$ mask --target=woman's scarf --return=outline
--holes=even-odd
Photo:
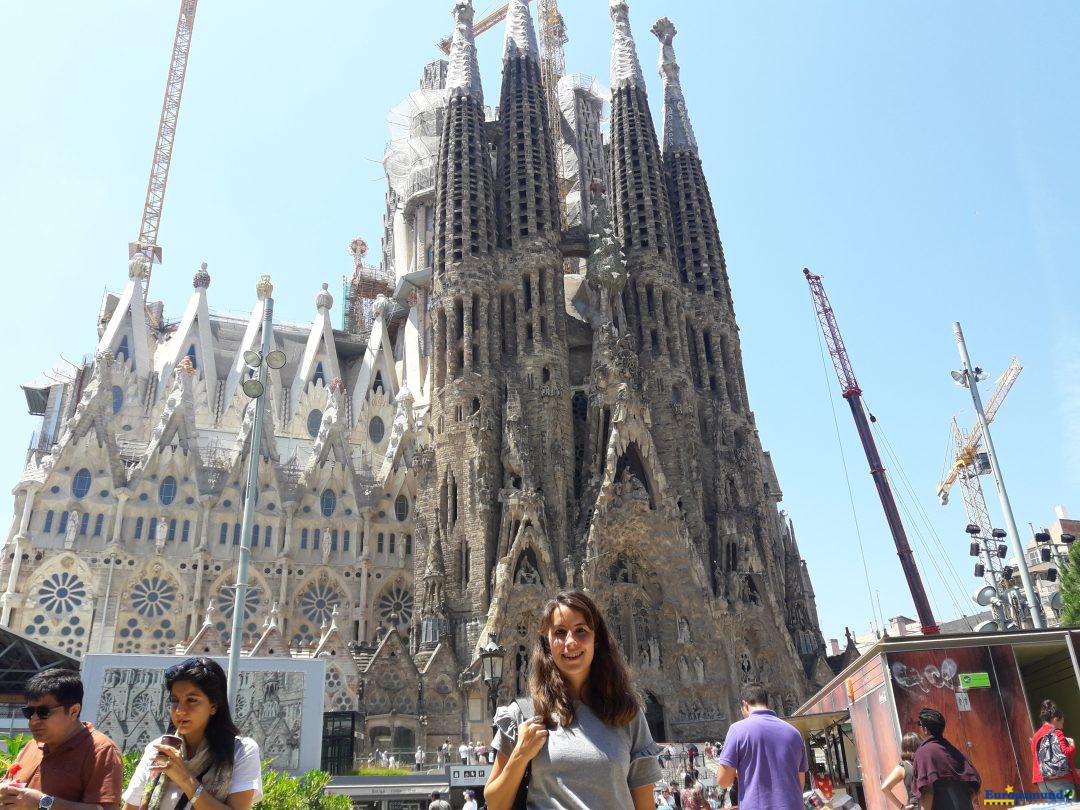
[[[210,794],[223,802],[227,800],[232,780],[232,766],[224,762],[214,763],[208,743],[204,740],[192,758],[185,760],[189,771],[203,784],[205,793]],[[180,787],[170,780],[165,774],[161,773],[146,783],[139,806],[140,810],[174,810],[185,795]]]

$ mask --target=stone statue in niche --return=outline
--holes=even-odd
[[[678,639],[680,643],[688,644],[692,642],[689,624],[685,617],[680,617],[677,624],[678,634]]]
[[[689,664],[685,656],[680,656],[677,660],[677,664],[681,683],[685,685],[691,684],[691,677]]]
[[[524,646],[519,645],[515,657],[516,687],[516,695],[524,695],[528,694],[529,654]]]
[[[653,667],[658,669],[662,666],[660,646],[658,640],[654,637],[650,637],[648,640],[649,654]]]
[[[79,528],[81,517],[79,510],[71,510],[65,536],[64,547],[67,551],[73,548]]]
[[[522,560],[518,569],[516,581],[518,584],[529,585],[537,585],[542,584],[539,573],[526,556]]]
[[[744,650],[739,655],[739,668],[741,672],[743,683],[748,683],[754,680],[754,671],[753,664],[750,658],[749,653]]]
[[[696,657],[694,660],[694,669],[697,683],[702,684],[705,682],[705,678],[704,663],[702,657]]]
[[[652,664],[648,648],[645,644],[639,645],[639,662],[642,667],[647,668],[651,668]]]

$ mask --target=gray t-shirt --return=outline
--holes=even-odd
[[[533,760],[528,795],[527,810],[613,810],[633,807],[632,790],[661,781],[662,773],[656,759],[658,753],[642,711],[626,727],[610,726],[598,717],[585,704],[574,702],[575,720],[570,726],[551,729],[545,745]],[[521,707],[516,703],[496,710],[494,722],[497,730],[491,745],[508,757],[514,749],[518,726],[523,720]]]

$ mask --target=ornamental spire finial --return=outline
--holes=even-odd
[[[473,28],[474,11],[471,0],[456,0],[453,10],[455,21],[455,27],[452,37],[446,86],[451,95],[474,95],[482,104],[483,96],[480,73],[478,65]]]
[[[610,0],[610,14],[614,23],[614,27],[611,56],[611,85],[613,90],[627,86],[644,87],[644,79],[629,21],[629,8],[626,0]]]
[[[680,79],[680,68],[676,59],[673,43],[677,30],[669,18],[665,17],[657,21],[650,31],[661,41],[659,69],[664,84],[663,133],[664,153],[685,147],[697,151],[697,144],[688,113]]]
[[[539,51],[536,34],[528,4],[528,0],[510,0],[507,13],[503,57],[504,61],[511,58],[528,55],[538,58]]]

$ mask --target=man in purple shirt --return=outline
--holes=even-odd
[[[806,748],[798,731],[768,708],[768,694],[761,682],[744,685],[740,695],[743,719],[730,726],[719,760],[718,783],[721,788],[730,788],[737,774],[739,783],[740,810],[803,810],[802,790],[808,765]]]

